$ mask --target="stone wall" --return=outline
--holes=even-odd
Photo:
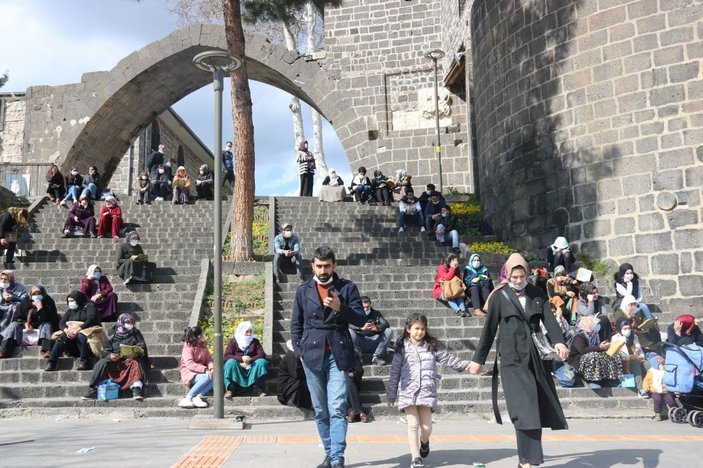
[[[339,88],[348,89],[353,96],[353,106],[359,112],[370,116],[366,121],[366,128],[354,137],[360,141],[367,140],[372,144],[370,153],[361,156],[358,165],[365,165],[369,170],[378,167],[387,175],[391,175],[396,169],[405,168],[413,175],[416,186],[431,182],[438,186],[438,164],[433,151],[435,136],[435,116],[433,94],[434,74],[431,61],[423,56],[426,51],[442,47],[441,13],[443,0],[405,2],[396,0],[347,0],[342,7],[325,10],[325,49],[328,57],[323,66],[340,76]],[[439,74],[440,86],[440,120],[444,187],[451,186],[463,191],[472,190],[472,177],[470,172],[465,95],[463,90],[447,90],[441,84],[448,62],[441,62]]]
[[[703,184],[703,77],[701,67],[703,52],[703,3],[699,0],[678,1],[476,0],[472,8],[472,37],[475,82],[475,98],[480,178],[491,181],[481,187],[482,204],[489,220],[503,239],[525,249],[545,248],[558,235],[564,235],[592,257],[607,259],[612,266],[624,261],[631,262],[642,277],[647,278],[653,296],[684,311],[702,303],[703,282],[703,237],[701,191]]]
[[[23,161],[22,156],[23,134],[25,110],[25,103],[22,98],[0,97],[3,101],[1,108],[3,113],[0,117],[2,124],[0,127],[0,153],[2,156],[2,162],[11,163],[20,163]]]

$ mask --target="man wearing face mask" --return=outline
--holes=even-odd
[[[454,253],[459,253],[459,234],[456,228],[457,221],[455,217],[452,215],[450,206],[446,205],[440,209],[440,217],[435,227],[435,231],[436,239],[439,245],[443,246],[447,245],[446,240],[448,236],[451,239],[452,249]]]
[[[165,166],[159,165],[154,175],[151,179],[153,186],[153,194],[155,198],[155,201],[163,201],[170,191],[170,183],[171,185],[170,172],[168,174]]]
[[[302,362],[315,413],[317,427],[326,456],[318,468],[343,468],[347,428],[347,398],[349,382],[348,374],[354,367],[354,352],[348,328],[349,324],[362,328],[367,321],[357,286],[350,281],[339,277],[335,272],[336,265],[334,252],[328,247],[318,247],[314,252],[312,261],[313,279],[298,287],[291,315],[291,338],[295,354]]]
[[[441,196],[439,192],[436,191],[431,194],[430,199],[425,208],[424,213],[425,226],[429,236],[434,236],[435,234],[436,227],[441,221],[441,209],[447,206],[446,201]]]
[[[230,141],[226,141],[225,148],[222,152],[222,175],[223,179],[222,184],[228,182],[231,190],[234,191],[235,177],[235,171],[234,156],[232,151],[233,143]]]
[[[420,203],[423,213],[426,207],[430,200],[430,196],[436,191],[435,185],[430,183],[426,185],[425,189],[419,197]],[[440,200],[444,200],[444,197],[440,194]]]
[[[214,198],[213,186],[214,182],[214,175],[212,171],[210,171],[207,165],[203,164],[199,170],[199,174],[196,179],[196,190],[199,200],[213,200]]]
[[[363,352],[373,352],[371,363],[375,365],[381,366],[386,364],[384,357],[389,343],[392,338],[392,332],[388,322],[380,312],[373,308],[369,296],[362,296],[361,300],[366,318],[366,322],[363,327],[357,327],[353,325],[349,328],[355,352],[359,360],[363,362],[362,355]]]
[[[420,231],[424,233],[425,229],[424,220],[419,201],[415,197],[413,189],[411,187],[406,189],[406,195],[400,200],[398,210],[398,218],[397,222],[398,228],[398,232],[404,232],[405,228],[406,219],[410,218],[415,221],[416,225],[420,226]]]
[[[552,313],[550,304],[541,290],[527,283],[529,268],[526,260],[520,254],[511,254],[505,265],[507,280],[497,287],[489,299],[488,312],[480,340],[469,367],[469,372],[477,374],[486,360],[500,325],[500,339],[497,345],[500,366],[494,365],[494,369],[499,371],[508,411],[516,432],[519,463],[521,467],[543,464],[542,443],[542,427],[549,427],[553,430],[566,429],[567,424],[556,391],[551,372],[551,361],[543,361],[532,341],[531,333],[540,331],[540,322],[544,323],[549,336],[560,359],[565,362],[570,352],[565,345],[561,330]],[[493,388],[494,406],[497,402],[497,390],[498,377],[494,375]],[[501,423],[500,412],[494,407],[497,422]]]
[[[54,371],[59,358],[66,352],[72,356],[80,358],[77,370],[88,370],[91,352],[87,337],[82,331],[100,325],[100,318],[93,304],[89,302],[85,294],[77,290],[70,292],[66,298],[68,309],[59,322],[60,333],[56,338],[44,371]]]
[[[148,169],[151,181],[157,179],[157,171],[160,166],[162,166],[165,160],[165,153],[164,155],[166,149],[165,145],[161,144],[158,146],[158,150],[153,150],[149,158],[148,165]]]
[[[154,271],[157,266],[153,263],[148,261],[148,257],[140,244],[140,239],[139,235],[135,230],[127,234],[126,242],[118,246],[117,251],[117,273],[124,281],[125,285],[135,281],[144,282],[149,282],[152,280]]]
[[[288,223],[284,223],[280,234],[275,237],[274,242],[274,250],[275,250],[273,262],[274,275],[276,282],[281,283],[281,263],[284,259],[288,259],[295,264],[298,283],[301,284],[304,282],[302,274],[302,258],[300,252],[300,239],[293,232],[293,226]]]

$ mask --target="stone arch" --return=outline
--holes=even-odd
[[[75,110],[86,117],[80,121],[82,126],[66,127],[58,144],[60,153],[59,164],[64,167],[86,161],[91,161],[100,167],[105,179],[109,180],[131,142],[155,117],[188,94],[211,83],[212,76],[192,66],[192,59],[197,53],[215,48],[227,49],[223,26],[212,25],[192,25],[175,32],[131,54],[119,62],[111,71],[84,74],[81,85],[80,103]],[[362,115],[353,108],[351,95],[339,87],[338,70],[329,71],[329,66],[322,61],[308,60],[268,41],[265,37],[246,33],[246,60],[250,79],[263,82],[295,95],[316,109],[330,122],[337,133],[351,166],[362,160],[375,160],[375,150],[366,138],[360,138],[365,132],[368,115]]]

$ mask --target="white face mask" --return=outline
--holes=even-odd
[[[71,175],[75,176],[79,174],[78,171],[71,171]]]
[[[148,180],[148,177],[147,176],[143,176],[142,175],[141,180]]]
[[[139,241],[137,240],[133,240],[129,241],[129,243],[132,247],[136,247],[139,243]]]
[[[528,284],[526,280],[523,283],[516,285],[511,282],[509,284],[510,288],[514,290],[515,291],[521,291],[525,289],[527,285]]]
[[[129,331],[133,329],[134,328],[134,324],[126,323],[125,322],[124,327],[125,329]]]
[[[475,269],[477,269],[481,267],[481,262],[479,261],[473,261],[472,263],[472,267]]]
[[[158,169],[158,173],[161,174],[165,173],[164,172],[164,169]]]
[[[631,334],[631,330],[623,330],[622,332],[622,336],[626,338],[628,338]]]
[[[623,278],[625,282],[631,282],[634,278],[634,274],[625,274]]]
[[[364,313],[365,311],[366,316],[369,316],[371,312],[371,308],[364,308]]]
[[[445,218],[448,217],[449,213],[447,212],[441,212],[441,216]]]
[[[0,287],[2,287],[2,289],[7,289],[11,287],[10,283],[2,283],[1,285],[0,283]]]
[[[287,239],[292,237],[292,231],[284,231],[283,233],[283,237]]]
[[[69,302],[68,305],[69,309],[74,310],[78,308],[78,304],[75,302]]]
[[[33,302],[39,302],[43,300],[43,295],[33,295],[31,298]]]

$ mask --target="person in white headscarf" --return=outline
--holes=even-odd
[[[335,169],[329,168],[329,175],[323,180],[319,195],[319,200],[327,202],[343,201],[346,195],[342,178],[338,176]]]
[[[251,393],[255,396],[265,396],[264,388],[264,381],[268,371],[268,363],[263,347],[253,331],[253,323],[245,321],[238,325],[233,338],[229,342],[224,354],[224,370],[225,398],[232,398],[237,390],[251,388]]]
[[[576,260],[573,253],[571,252],[568,241],[565,237],[560,236],[556,238],[553,244],[547,248],[547,259],[550,266],[550,270],[554,271],[558,265],[562,265],[565,269],[567,274],[572,271],[572,265]]]

